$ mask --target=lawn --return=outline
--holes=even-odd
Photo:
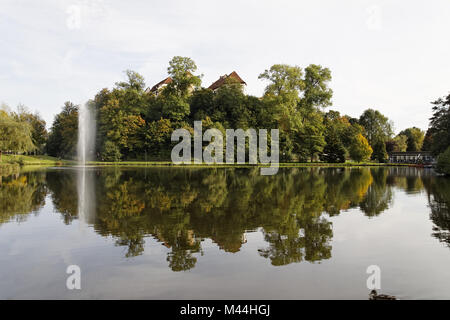
[[[68,161],[57,159],[59,158],[43,155],[32,156],[20,155],[15,155],[3,154],[2,156],[2,160],[0,163],[17,163],[21,165],[59,165],[67,163]]]
[[[155,166],[159,167],[164,166],[204,167],[249,167],[270,166],[270,164],[259,164],[255,165],[251,164],[215,164],[209,165],[204,163],[202,164],[186,164],[176,165],[169,161],[128,161],[112,162],[90,161],[86,164],[93,166]],[[7,155],[3,154],[1,164],[7,164],[34,165],[50,166],[57,165],[76,165],[78,162],[71,160],[62,160],[54,157],[43,155],[32,156],[18,155]],[[279,163],[279,167],[339,167],[362,166],[397,166],[400,164],[391,164],[371,162],[363,162],[359,163],[346,161],[346,163],[333,163],[311,162],[304,163],[290,162],[285,162]]]

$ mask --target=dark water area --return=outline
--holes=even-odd
[[[145,299],[367,299],[369,291],[366,284],[368,265],[378,265],[381,271],[381,291],[405,299],[450,299],[450,178],[436,176],[432,170],[406,167],[376,168],[281,168],[275,176],[261,176],[258,168],[248,169],[172,168],[73,168],[40,169],[1,179],[0,187],[0,299],[7,299]],[[78,265],[81,270],[81,290],[67,290],[68,265]]]

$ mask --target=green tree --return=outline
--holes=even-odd
[[[143,76],[136,72],[131,70],[126,70],[125,73],[127,77],[128,81],[129,82],[117,82],[116,85],[118,88],[122,88],[126,90],[135,90],[139,92],[144,90],[145,86],[145,81]]]
[[[100,120],[100,128],[103,132],[105,136],[104,142],[106,147],[106,142],[109,141],[115,144],[121,154],[129,154],[139,148],[140,142],[139,136],[141,128],[145,125],[145,121],[138,115],[127,112],[122,108],[118,99],[116,98],[110,98],[100,110],[101,115]],[[103,146],[102,155],[103,158],[109,158],[108,154],[110,153]],[[109,144],[108,149],[111,150],[111,144]],[[114,152],[117,156],[120,153]]]
[[[361,116],[359,120],[359,124],[363,126],[364,130],[364,135],[367,139],[371,147],[373,148],[377,142],[381,141],[384,143],[392,136],[393,132],[392,124],[387,117],[386,117],[378,111],[373,109],[367,109]]]
[[[243,91],[242,85],[232,78],[226,80],[224,84],[215,92],[214,99],[214,110],[211,116],[211,120],[221,122],[226,128],[241,128],[245,129],[248,128],[248,122],[250,115],[246,107],[246,97]]]
[[[121,160],[122,156],[119,146],[115,143],[109,140],[106,140],[101,151],[101,160],[106,161],[111,161],[116,162]]]
[[[150,154],[159,158],[170,158],[170,154],[172,145],[171,140],[171,135],[174,129],[172,122],[168,119],[161,118],[160,120],[149,123],[146,132],[146,149],[150,150]]]
[[[323,124],[323,119],[322,114],[316,111],[308,112],[308,115],[303,117],[303,121],[302,124],[298,130],[293,129],[295,133],[296,151],[300,154],[300,159],[304,161],[308,158],[313,162],[316,155],[321,154],[326,144],[325,138],[324,136],[325,128]]]
[[[437,169],[438,171],[447,175],[450,175],[450,147],[448,147],[446,151],[442,153],[438,156],[437,167]]]
[[[192,124],[194,121],[203,119],[207,116],[212,116],[215,110],[214,105],[214,94],[212,90],[204,88],[198,89],[200,90],[195,90],[190,98],[189,105],[190,103],[190,119]],[[221,118],[221,115],[216,117]]]
[[[430,151],[432,150],[433,142],[433,138],[432,129],[429,128],[426,132],[422,146],[422,151]]]
[[[350,157],[354,160],[358,162],[366,161],[369,160],[373,152],[373,150],[369,144],[367,140],[362,134],[358,134],[354,139],[349,151],[350,153]]]
[[[373,153],[372,155],[373,159],[377,160],[378,162],[383,163],[387,161],[388,157],[386,149],[386,145],[384,141],[378,140],[375,144],[373,149]]]
[[[420,151],[422,147],[424,139],[425,134],[422,130],[416,127],[412,127],[404,130],[399,133],[399,135],[403,135],[407,137],[407,147],[406,151]]]
[[[187,118],[190,113],[190,106],[188,102],[181,96],[175,94],[171,94],[166,88],[161,95],[159,95],[157,99],[161,106],[161,113],[162,117],[167,118],[175,122],[180,122]]]
[[[300,100],[300,94],[304,87],[303,72],[301,68],[297,66],[291,66],[283,64],[275,64],[269,69],[260,74],[258,78],[270,82],[266,87],[262,101],[271,118],[271,121],[266,117],[264,122],[268,125],[267,129],[272,127],[280,129],[280,155],[282,160],[291,160],[294,156],[294,151],[298,152],[298,150],[294,150],[300,141],[295,141],[302,138],[301,134],[307,134],[301,131],[301,116],[298,109],[298,104]]]
[[[7,111],[0,109],[0,162],[1,160],[2,151],[23,152],[31,151],[35,149],[35,147],[32,141],[32,130],[31,126],[28,122],[24,121],[20,121],[14,117],[14,115],[8,113]]]
[[[303,108],[310,109],[314,107],[317,108],[321,107],[323,108],[327,107],[331,105],[331,100],[333,92],[331,88],[328,87],[329,83],[332,79],[330,70],[319,65],[312,64],[305,68],[305,77],[303,81],[303,90],[304,94],[300,101],[300,107]]]
[[[48,154],[57,157],[74,157],[76,153],[77,140],[78,136],[78,106],[68,101],[64,103],[62,111],[56,115],[51,128],[46,148]]]
[[[323,154],[321,154],[320,159],[325,162],[334,163],[344,163],[345,161],[346,150],[340,138],[336,133],[337,132],[332,132],[326,136],[326,144],[323,150]]]
[[[18,105],[16,114],[14,112],[14,117],[20,122],[24,122],[28,123],[31,129],[31,134],[32,142],[38,152],[43,153],[45,144],[48,138],[48,133],[46,127],[46,123],[37,112],[32,114],[24,105]]]
[[[265,95],[270,96],[276,96],[281,98],[282,102],[297,102],[299,98],[299,92],[303,90],[305,86],[303,78],[303,72],[301,68],[297,66],[291,66],[284,64],[275,64],[270,69],[266,70],[258,76],[258,79],[263,79],[269,82],[265,89]]]
[[[200,86],[201,82],[201,77],[193,75],[197,70],[197,66],[191,58],[187,57],[175,56],[169,63],[168,72],[172,79],[172,82],[166,87],[170,90],[174,90],[179,96],[185,97],[191,93],[193,89]]]
[[[430,124],[429,126],[432,139],[431,150],[433,154],[437,155],[445,151],[450,145],[450,93],[446,97],[440,98],[433,102],[433,115],[430,120]]]
[[[331,73],[328,68],[324,68],[319,65],[312,64],[305,68],[305,75],[303,81],[303,95],[298,102],[297,107],[301,119],[297,143],[297,151],[303,160],[307,154],[312,162],[314,157],[322,152],[326,143],[324,134],[325,132],[325,127],[323,123],[323,115],[320,109],[331,105],[332,91],[327,85],[331,79]]]
[[[306,68],[304,76],[301,68],[297,66],[291,66],[283,64],[277,64],[259,75],[259,79],[264,79],[269,81],[264,94],[263,101],[266,106],[266,110],[272,110],[273,117],[280,132],[280,150],[282,159],[290,160],[296,156],[304,161],[307,157],[313,160],[315,156],[321,153],[325,145],[323,117],[319,108],[331,105],[332,90],[328,87],[328,83],[331,79],[331,74],[329,70],[318,65],[311,65]]]
[[[406,135],[403,135],[399,134],[393,139],[394,143],[393,150],[391,151],[398,152],[406,152],[408,147],[408,142],[407,144],[408,138]]]
[[[134,158],[139,154],[144,152],[144,130],[146,122],[145,119],[150,117],[151,110],[150,105],[154,98],[153,95],[144,91],[145,83],[143,76],[131,70],[125,71],[127,77],[127,81],[116,83],[116,87],[111,91],[103,89],[97,94],[93,101],[89,101],[89,106],[96,111],[97,119],[97,135],[96,139],[97,147],[97,153],[103,159]]]
[[[347,147],[351,144],[350,142],[355,133],[351,133],[354,129],[349,121],[347,116],[341,116],[338,111],[329,110],[324,116],[325,136],[326,145],[321,156],[321,160],[327,162],[345,162],[347,151]]]
[[[161,116],[175,122],[186,121],[190,113],[189,97],[191,96],[193,91],[201,85],[201,78],[193,74],[197,69],[195,62],[191,59],[187,57],[175,56],[169,63],[168,72],[172,80],[164,89],[161,94],[157,97],[156,105],[161,111]]]

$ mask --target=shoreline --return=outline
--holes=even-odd
[[[22,171],[27,168],[46,167],[75,167],[79,166],[79,162],[72,160],[67,160],[59,159],[47,156],[13,156],[9,155],[0,162],[0,175],[4,177]],[[96,167],[172,167],[197,168],[256,168],[269,167],[275,164],[235,164],[208,164],[204,163],[200,164],[175,164],[170,161],[122,161],[118,162],[96,161],[88,161],[85,166]],[[339,163],[309,162],[304,163],[298,162],[282,162],[277,164],[279,168],[334,168],[369,167],[423,167],[422,165],[401,163],[385,163],[365,162],[357,163],[353,162]]]

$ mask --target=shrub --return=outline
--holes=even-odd
[[[121,160],[122,155],[117,145],[110,141],[106,141],[102,152],[101,154],[103,162],[104,161],[111,161],[116,162]]]

